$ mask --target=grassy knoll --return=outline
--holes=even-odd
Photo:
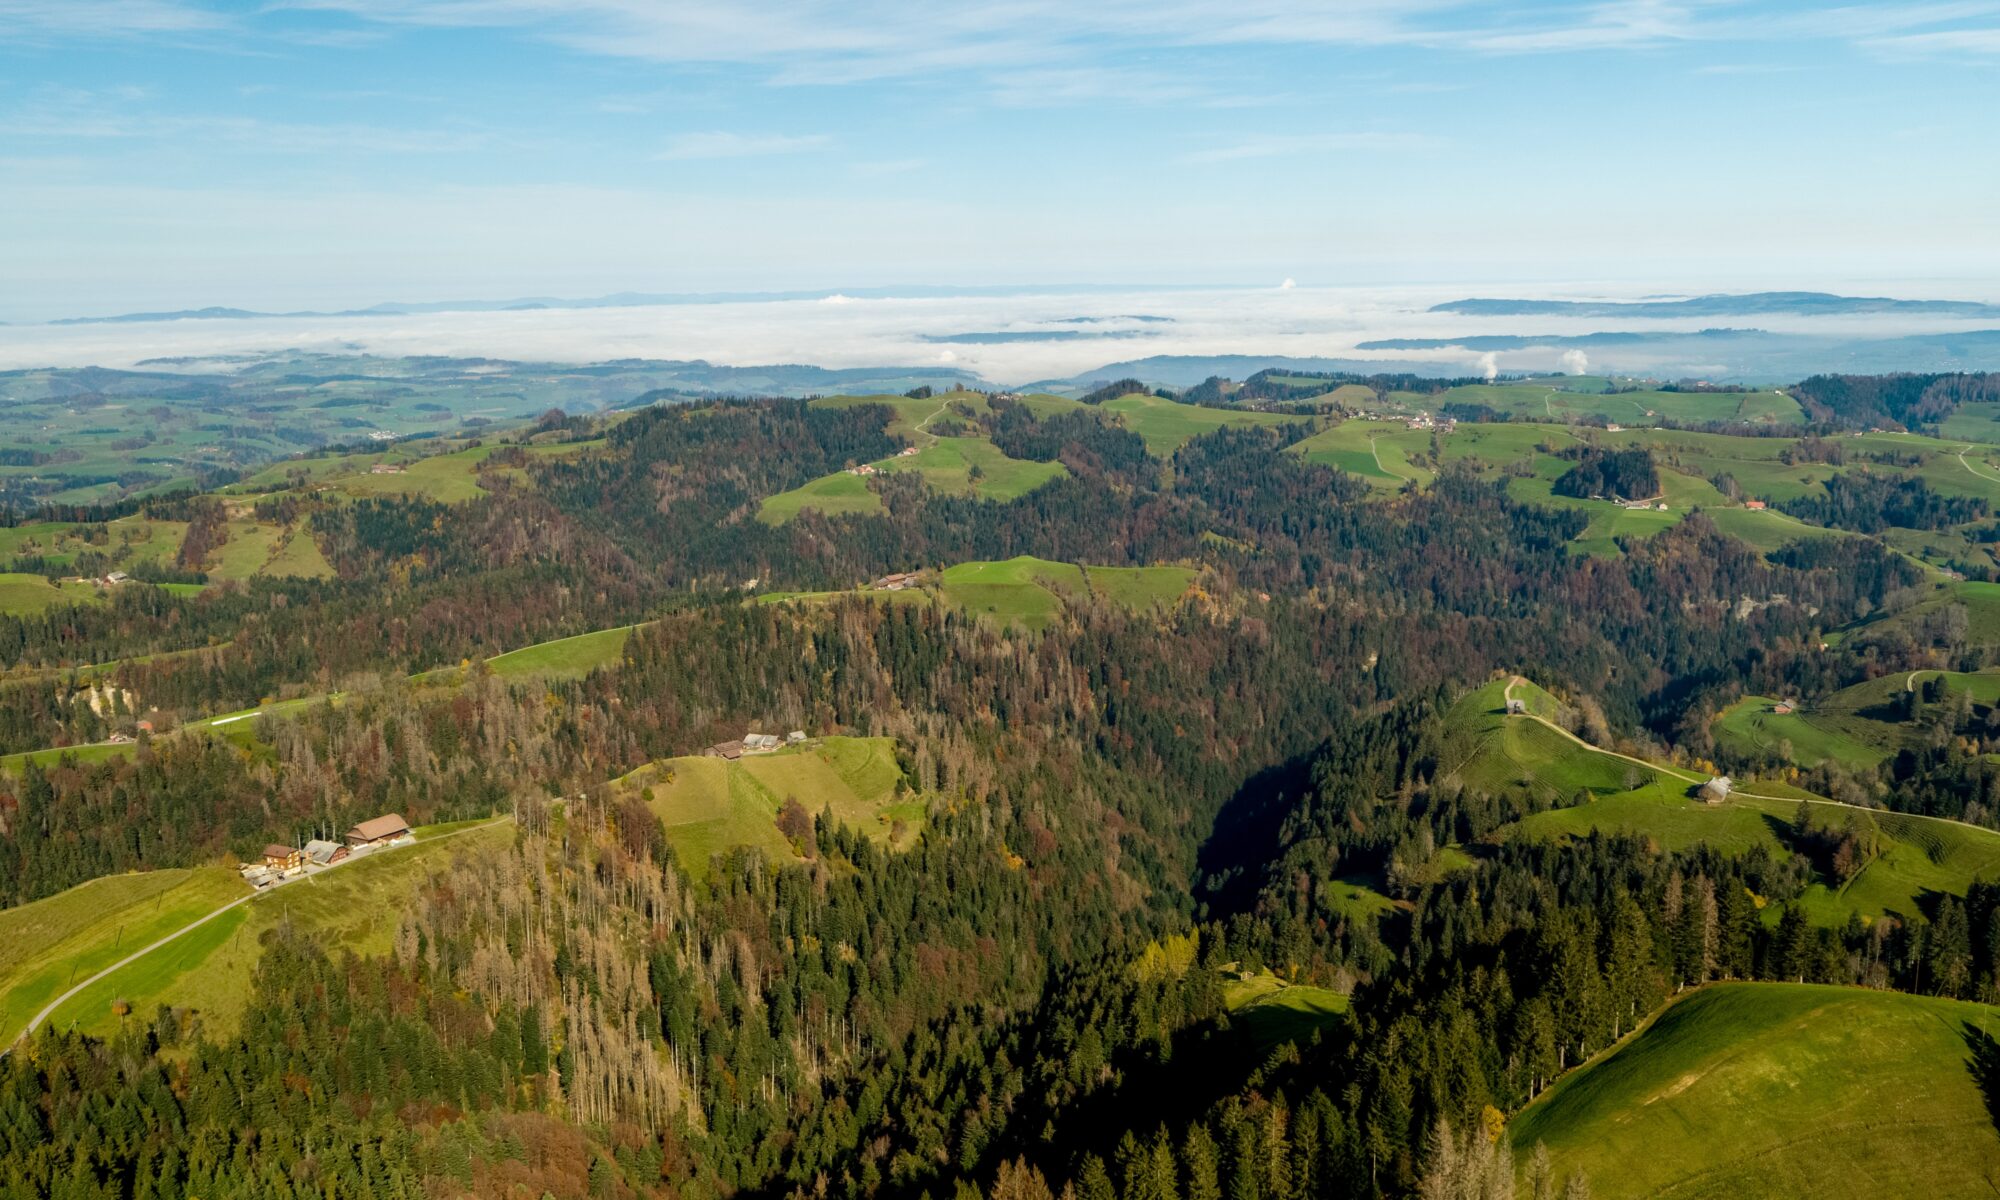
[[[78,993],[50,1016],[51,1024],[102,1035],[117,1029],[112,1003],[123,999],[143,1021],[160,1003],[195,1008],[212,1028],[229,1029],[243,1008],[268,933],[282,924],[313,931],[334,952],[346,947],[358,953],[382,953],[390,949],[399,914],[422,882],[459,855],[505,844],[513,835],[512,823],[505,821],[461,824],[459,836],[425,838],[420,830],[418,844],[358,858],[336,868],[276,888],[140,958]],[[244,888],[231,871],[230,879],[239,894]]]
[[[186,524],[131,515],[99,526],[75,522],[34,522],[11,527],[0,527],[0,564],[19,556],[40,558],[59,566],[69,566],[79,554],[90,551],[105,555],[112,562],[112,568],[129,570],[134,564],[171,559],[179,550]]]
[[[78,979],[84,978],[137,949],[246,893],[246,887],[233,871],[220,867],[163,870],[102,877],[42,900],[0,911],[0,1047],[10,1043],[33,1015]]]
[[[1224,1001],[1233,1023],[1244,1029],[1260,1051],[1285,1042],[1304,1040],[1344,1019],[1350,1008],[1350,997],[1321,987],[1286,983],[1267,969],[1228,980],[1224,985]]]
[[[2000,584],[1971,581],[1941,581],[1934,585],[1929,593],[1908,607],[1884,614],[1879,614],[1830,636],[1828,640],[1884,633],[1896,628],[1910,628],[1942,609],[1953,606],[1963,606],[1967,618],[1966,641],[1971,646],[2000,646]]]
[[[1172,604],[1186,594],[1196,575],[1194,569],[1168,566],[1138,567],[1111,567],[1087,566],[1083,569],[1085,582],[1092,594],[1131,609],[1142,610]]]
[[[1628,1043],[1562,1080],[1514,1119],[1510,1132],[1523,1157],[1537,1140],[1547,1144],[1559,1176],[1580,1167],[1599,1196],[1668,1198],[1954,1196],[1985,1195],[2000,1166],[2000,1137],[1980,1087],[1991,1072],[1976,1065],[1991,1044],[1985,1031],[2000,1015],[1984,1005],[1848,988],[1763,983],[1713,985],[1672,1005]]]
[[[1012,459],[983,437],[937,438],[914,455],[893,457],[876,463],[879,469],[893,472],[916,471],[931,489],[951,495],[969,495],[998,502],[1012,501],[1068,472],[1061,463],[1045,463]]]
[[[78,746],[54,747],[0,756],[0,770],[18,774],[30,761],[42,769],[57,764],[68,758],[79,764],[86,764],[132,753],[135,747],[131,744],[92,743]]]
[[[1924,670],[1911,673],[1897,672],[1851,686],[1791,714],[1774,713],[1775,700],[1768,697],[1747,697],[1719,713],[1713,732],[1721,742],[1744,752],[1764,751],[1782,754],[1789,743],[1789,761],[1809,767],[1830,760],[1849,766],[1874,766],[1917,743],[1922,735],[1918,726],[1900,719],[1900,704],[1913,684],[1941,680],[1950,701],[1963,692],[1982,705],[2000,704],[2000,669],[1970,673]]]
[[[1081,568],[1023,556],[1007,561],[957,564],[940,574],[940,590],[947,603],[1000,624],[1017,623],[1029,629],[1043,628],[1061,609],[1060,593],[1079,594],[1085,586]]]
[[[773,592],[758,597],[758,603],[811,603],[856,596],[892,604],[943,603],[996,623],[1039,631],[1060,612],[1065,598],[1094,596],[1137,612],[1172,604],[1188,592],[1197,574],[1194,569],[1174,566],[1130,567],[1079,566],[1023,556],[1008,560],[960,563],[926,578],[920,587],[893,592],[871,589],[810,593]]]
[[[1017,623],[1029,629],[1043,628],[1060,610],[1063,596],[1096,595],[1137,611],[1173,602],[1186,592],[1196,574],[1192,569],[1166,566],[1135,568],[1081,567],[1024,556],[1004,561],[957,564],[940,573],[940,592],[945,602],[1002,624]]]
[[[498,675],[511,677],[536,674],[582,676],[597,668],[619,662],[623,649],[635,626],[624,626],[541,643],[505,653],[486,660],[489,667]]]
[[[2000,444],[2000,403],[1976,402],[1961,404],[1940,426],[1941,435],[1948,439],[1990,444]]]
[[[1328,897],[1331,909],[1345,918],[1373,921],[1387,915],[1396,908],[1396,903],[1373,886],[1381,881],[1374,879],[1338,878],[1320,888],[1320,892]]]
[[[989,405],[985,395],[955,392],[920,399],[902,396],[841,396],[814,400],[815,406],[844,408],[881,406],[893,414],[884,431],[901,439],[917,453],[892,455],[869,464],[881,472],[916,472],[932,490],[1001,502],[1011,501],[1067,473],[1062,464],[1013,460],[980,434],[944,437],[930,431],[933,420],[956,417],[954,407],[983,413]],[[882,502],[866,477],[842,471],[827,475],[763,500],[757,518],[770,526],[782,524],[809,508],[830,516],[883,512]],[[1080,405],[1053,397],[1027,397],[1022,401],[1039,412]]]
[[[246,518],[233,519],[227,522],[228,538],[203,567],[212,580],[245,580],[258,576],[299,576],[317,578],[330,577],[334,572],[311,534],[309,519],[302,519],[286,527]]]
[[[1916,915],[1935,894],[1963,895],[1974,879],[2000,878],[2000,834],[1951,821],[1837,805],[1775,781],[1741,780],[1726,804],[1708,805],[1690,797],[1706,773],[1654,763],[1642,764],[1581,744],[1529,716],[1504,715],[1505,684],[1496,681],[1471,693],[1447,715],[1447,779],[1493,794],[1516,792],[1553,806],[1496,831],[1498,840],[1576,838],[1599,832],[1646,838],[1666,852],[1706,845],[1727,854],[1742,854],[1760,846],[1778,856],[1790,853],[1790,828],[1801,801],[1808,801],[1817,827],[1852,828],[1873,853],[1860,872],[1839,889],[1817,884],[1801,899],[1809,917],[1820,924],[1840,924],[1852,913],[1869,920],[1887,914]],[[1551,700],[1526,683],[1513,689],[1535,715]]]
[[[1103,411],[1115,414],[1122,424],[1145,440],[1148,452],[1159,458],[1167,458],[1189,440],[1224,427],[1283,425],[1303,418],[1246,410],[1228,410],[1184,404],[1147,393],[1134,393],[1105,402],[1101,407]]]
[[[357,497],[393,496],[421,497],[444,503],[456,503],[475,499],[484,492],[476,479],[480,466],[496,447],[482,446],[404,462],[401,473],[379,474],[366,470],[336,478],[333,485],[344,494]]]
[[[881,499],[870,486],[867,479],[843,471],[825,476],[794,489],[768,497],[761,504],[757,519],[769,525],[783,524],[809,508],[830,516],[857,514],[875,514],[884,511]]]
[[[82,603],[100,603],[104,597],[100,590],[87,583],[54,584],[41,575],[8,572],[0,574],[0,614],[20,616],[36,615],[51,608]]]
[[[649,806],[658,815],[685,871],[696,879],[705,879],[713,856],[738,846],[759,849],[772,858],[791,859],[796,853],[774,823],[784,801],[795,798],[813,817],[830,808],[841,822],[899,847],[908,845],[921,823],[921,809],[899,796],[902,775],[891,738],[825,737],[801,746],[732,761],[702,756],[686,756],[665,761],[658,772],[664,780],[644,782]]]
[[[1410,454],[1428,449],[1429,435],[1398,422],[1366,421],[1343,421],[1302,440],[1290,449],[1309,461],[1346,471],[1380,490],[1395,491],[1411,481],[1426,485],[1435,478],[1433,471],[1410,464]]]
[[[1742,753],[1771,752],[1805,768],[1830,760],[1850,766],[1873,766],[1892,756],[1907,740],[1904,729],[1829,708],[1783,714],[1773,711],[1776,699],[1750,695],[1731,705],[1717,716],[1713,732],[1718,742]]]
[[[321,491],[335,499],[392,496],[422,497],[445,503],[460,503],[485,494],[478,477],[488,469],[523,482],[527,475],[518,467],[489,467],[488,461],[498,450],[515,448],[510,444],[490,443],[424,454],[402,447],[380,451],[283,460],[221,491],[225,494],[260,494],[286,490]],[[587,441],[533,444],[520,447],[532,460],[569,456],[604,444],[601,438]],[[376,466],[399,468],[394,472],[375,473]],[[435,440],[425,448],[440,449]]]
[[[889,409],[892,415],[884,431],[914,444],[922,442],[921,428],[931,420],[946,413],[954,403],[967,404],[978,410],[985,407],[985,396],[973,393],[952,392],[920,398],[897,395],[868,395],[823,397],[812,401],[814,407],[843,409],[880,406]]]
[[[1418,401],[1433,411],[1448,403],[1481,404],[1520,419],[1548,421],[1595,417],[1628,425],[1649,425],[1666,419],[1686,422],[1745,421],[1777,425],[1802,425],[1804,416],[1796,401],[1781,392],[1707,393],[1647,391],[1607,393],[1601,390],[1581,390],[1588,386],[1603,387],[1600,381],[1551,380],[1462,386]]]

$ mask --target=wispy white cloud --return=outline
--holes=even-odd
[[[874,178],[908,173],[921,170],[927,165],[925,160],[918,158],[904,158],[904,159],[858,162],[850,165],[849,174],[858,178]]]
[[[1925,32],[1870,39],[1864,44],[1869,48],[1887,55],[1902,57],[1968,57],[1977,58],[2000,57],[2000,28],[1976,28]]]
[[[1805,69],[1799,64],[1747,63],[1710,63],[1695,68],[1694,74],[1716,76],[1761,76],[1796,72]]]
[[[434,129],[377,126],[347,122],[323,123],[284,122],[227,114],[172,114],[136,102],[145,98],[143,90],[118,88],[96,93],[67,89],[47,91],[27,105],[0,113],[0,136],[58,142],[114,140],[153,141],[213,151],[291,154],[362,152],[394,154],[435,154],[492,148],[503,140],[491,132],[470,127]]]
[[[1329,133],[1259,135],[1226,145],[1189,153],[1181,157],[1180,162],[1191,164],[1208,164],[1253,159],[1308,156],[1347,152],[1393,152],[1432,149],[1442,144],[1439,139],[1427,135],[1387,132],[1333,132]]]
[[[0,35],[30,39],[57,37],[141,37],[154,34],[199,32],[220,29],[229,22],[212,9],[179,0],[0,0]]]
[[[828,135],[747,134],[727,131],[707,131],[682,134],[671,139],[657,157],[668,160],[720,159],[784,155],[824,148],[832,143]]]

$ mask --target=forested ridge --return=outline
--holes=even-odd
[[[2000,1000],[2000,884],[1926,894],[1920,912],[1828,922],[1818,906],[1878,849],[1854,818],[1799,805],[1745,849],[1597,831],[1547,840],[1504,836],[1526,820],[1593,803],[1520,772],[1464,777],[1463,696],[1518,672],[1563,700],[1559,722],[1593,744],[1703,774],[1760,764],[1724,755],[1708,732],[1717,709],[1743,695],[1814,695],[1929,664],[1931,647],[1888,636],[1824,636],[1902,604],[1924,578],[1912,560],[1871,537],[1808,538],[1760,551],[1699,513],[1605,557],[1573,553],[1585,514],[1521,503],[1502,482],[1446,465],[1433,486],[1379,497],[1356,477],[1290,452],[1307,430],[1223,426],[1162,457],[1097,409],[1045,416],[1001,398],[963,419],[1013,459],[1063,463],[1066,474],[1005,504],[930,490],[913,474],[874,479],[882,513],[760,522],[762,499],[898,450],[889,407],[774,400],[654,406],[611,424],[589,454],[502,460],[523,479],[465,501],[300,499],[333,577],[259,580],[185,598],[139,583],[101,604],[0,619],[0,754],[99,741],[142,705],[161,714],[124,754],[27,759],[0,776],[0,905],[31,904],[94,878],[255,857],[267,842],[395,811],[415,825],[505,816],[507,837],[435,858],[382,913],[382,940],[361,951],[288,921],[267,928],[241,1014],[222,1019],[195,1002],[122,1012],[104,1038],[47,1022],[0,1060],[0,1196],[821,1197],[1183,1200],[1486,1196],[1553,1194],[1563,1184],[1505,1136],[1506,1119],[1688,988],[1719,980],[1801,980]],[[723,844],[701,862],[647,787],[659,765],[755,729],[892,738],[895,800],[922,820],[906,847],[826,806],[789,808],[776,849]],[[1021,556],[1106,567],[1184,564],[1193,582],[1174,602],[1136,606],[1073,593],[1035,630],[948,605],[889,603],[869,592],[758,604],[756,591],[830,592],[885,574]],[[1991,734],[1995,710],[1912,689],[1905,716],[1937,732],[1869,775],[1792,772],[1789,785],[1880,809],[1993,823],[2000,778],[1952,742]],[[1957,501],[1884,474],[1831,489],[1815,519],[1860,530],[1886,506],[1906,528],[1958,520]],[[612,662],[576,673],[501,675],[479,660],[535,642],[634,624]],[[1582,452],[1557,493],[1647,496],[1659,481],[1647,454]],[[1341,997],[1339,1017],[1277,1027],[1236,992],[1253,982]],[[1918,413],[1927,387],[1818,384],[1831,410]],[[296,696],[313,702],[202,730],[177,723]]]

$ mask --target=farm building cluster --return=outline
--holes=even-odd
[[[298,847],[275,843],[266,846],[257,860],[243,865],[241,870],[244,880],[255,888],[265,888],[314,871],[331,867],[352,857],[369,853],[381,848],[407,843],[413,836],[410,826],[400,814],[390,813],[361,822],[348,831],[341,842],[315,838]]]
[[[888,574],[875,580],[871,586],[877,590],[898,591],[917,586],[920,582],[921,572],[913,571]]]
[[[782,738],[775,734],[753,732],[745,733],[741,739],[733,739],[710,746],[704,753],[708,756],[734,761],[748,755],[771,753],[786,745],[794,746],[807,742],[807,734],[801,730],[793,730]]]
[[[1368,409],[1352,412],[1353,417],[1360,420],[1389,422],[1401,421],[1412,431],[1434,431],[1448,435],[1455,431],[1456,421],[1453,417],[1437,418],[1426,412],[1412,414],[1404,412],[1375,412]]]

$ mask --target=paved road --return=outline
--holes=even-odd
[[[416,845],[429,845],[513,819],[503,816],[481,824],[450,832],[435,838],[414,841],[405,846],[393,846],[358,857],[352,856],[339,862],[248,894],[226,904],[166,935],[92,975],[55,998],[26,1025],[18,1039],[25,1039],[61,1006],[92,985],[135,961],[241,905],[303,880],[309,880],[353,863],[366,861]]]

